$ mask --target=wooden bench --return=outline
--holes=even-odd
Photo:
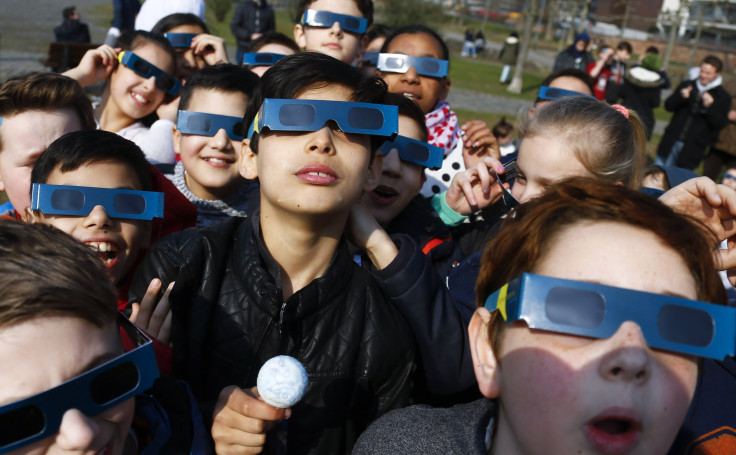
[[[100,46],[100,44],[72,42],[53,42],[49,44],[48,55],[45,61],[41,61],[43,65],[49,67],[55,72],[63,72],[70,68],[77,66],[84,55],[89,50],[94,49]]]

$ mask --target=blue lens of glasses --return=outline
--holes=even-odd
[[[146,200],[142,196],[135,194],[118,194],[114,196],[113,203],[114,210],[119,213],[133,215],[139,215],[145,212],[146,208]]]
[[[555,287],[549,291],[545,304],[545,311],[548,318],[557,323],[577,327],[594,328],[600,326],[603,321],[605,314],[605,300],[601,295],[593,291],[561,287]]]
[[[665,340],[675,343],[680,343],[693,346],[706,347],[712,342],[714,334],[714,322],[710,314],[704,311],[698,309],[674,305],[664,305],[660,310],[657,316],[657,326],[661,337]]]
[[[315,123],[316,115],[316,110],[315,106],[308,104],[289,104],[281,107],[278,114],[279,121],[285,126],[292,127],[302,127],[311,125]]]
[[[190,33],[165,33],[164,35],[168,40],[173,48],[190,48],[192,41],[198,34]]]
[[[81,210],[84,206],[85,198],[83,192],[76,190],[64,189],[60,189],[51,194],[51,204],[54,209],[61,210]]]

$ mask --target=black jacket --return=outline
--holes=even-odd
[[[658,148],[658,155],[664,157],[668,156],[676,140],[684,141],[684,146],[677,159],[676,166],[688,169],[694,169],[700,162],[707,147],[715,143],[719,132],[728,122],[727,115],[731,105],[731,97],[725,89],[720,85],[708,91],[714,98],[713,104],[707,108],[703,106],[701,98],[698,93],[695,81],[685,81],[679,85],[667,99],[664,105],[667,111],[673,112],[672,118],[666,129]],[[680,91],[689,86],[693,87],[689,97],[683,98]]]
[[[172,340],[174,347],[174,374],[188,381],[202,406],[205,419],[210,420],[212,406],[222,388],[233,384],[245,388],[254,387],[260,366],[273,356],[287,354],[300,360],[308,371],[309,383],[304,399],[292,408],[294,414],[288,421],[288,453],[345,453],[350,451],[360,433],[376,418],[389,410],[407,406],[411,392],[410,373],[413,368],[414,346],[410,330],[401,314],[386,299],[369,273],[357,267],[341,243],[326,273],[284,301],[282,297],[279,266],[268,253],[260,237],[258,212],[249,220],[235,218],[205,229],[191,229],[170,235],[153,246],[138,270],[131,287],[131,299],[139,301],[151,279],[158,276],[165,286],[176,279],[176,284],[170,296],[172,312]]]
[[[271,31],[275,31],[275,16],[274,11],[271,6],[264,1],[245,0],[238,4],[232,19],[230,26],[231,31],[235,37],[237,42],[238,48],[243,51],[247,51],[251,42],[251,35],[255,33],[265,33]]]
[[[661,102],[661,90],[668,81],[663,77],[661,72],[655,72],[642,67],[635,67],[626,72],[625,79],[621,92],[621,103],[628,108],[634,110],[639,116],[646,129],[647,138],[651,137],[655,124],[655,118],[653,110],[659,106]],[[644,80],[636,75],[650,75],[652,80]],[[654,80],[655,75],[660,77]]]
[[[55,40],[58,42],[75,42],[90,43],[90,36],[88,26],[76,19],[65,18],[61,24],[54,28]]]

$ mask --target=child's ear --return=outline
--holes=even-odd
[[[481,393],[488,398],[498,398],[499,394],[499,379],[498,362],[496,358],[496,354],[489,338],[489,326],[492,320],[490,312],[485,308],[478,308],[475,312],[468,327],[469,339],[471,354],[476,377]]]
[[[451,80],[447,77],[446,77],[441,80],[441,82],[439,95],[439,99],[443,100],[447,98],[449,91],[451,87]]]
[[[302,49],[306,49],[306,39],[304,30],[302,24],[295,24],[293,33],[294,37],[294,40],[298,46]]]
[[[181,154],[180,150],[180,146],[179,142],[181,137],[181,132],[175,127],[177,126],[172,126],[172,133],[174,150],[177,155]]]
[[[242,142],[239,154],[239,172],[242,177],[251,180],[258,178],[257,163],[257,154],[253,152],[250,146],[250,139],[244,138]]]
[[[364,192],[370,192],[374,190],[378,185],[380,176],[382,171],[382,167],[383,155],[380,151],[376,151],[373,158],[372,162],[369,164],[368,171],[364,188]]]

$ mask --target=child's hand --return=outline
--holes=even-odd
[[[291,409],[282,409],[271,406],[261,400],[256,386],[247,391],[235,386],[229,386],[221,391],[213,415],[213,423],[211,432],[215,445],[216,453],[220,454],[239,453],[261,453],[266,443],[266,434],[274,425],[277,421],[289,418],[291,414]]]
[[[445,200],[448,206],[458,213],[465,215],[469,215],[490,205],[498,199],[502,192],[495,177],[489,169],[493,170],[502,175],[505,171],[501,162],[487,155],[474,166],[454,176],[445,195]]]
[[[78,66],[70,69],[62,74],[78,81],[81,86],[85,87],[98,82],[110,76],[113,70],[118,64],[117,56],[121,49],[114,49],[108,45],[103,44],[97,48],[86,52],[82,58]]]
[[[172,100],[168,102],[162,102],[156,110],[159,119],[164,119],[169,120],[175,123],[177,119],[180,96],[177,96]]]
[[[350,240],[353,244],[367,253],[371,261],[376,268],[380,270],[386,267],[395,259],[398,254],[398,250],[392,240],[365,206],[358,203],[353,206],[349,220],[347,233]]]
[[[465,123],[460,127],[463,135],[463,156],[465,164],[465,168],[469,169],[476,165],[480,160],[486,156],[490,156],[496,159],[500,159],[500,149],[497,140],[484,121],[478,120],[472,120]]]
[[[145,294],[140,303],[132,303],[132,309],[130,320],[147,333],[163,343],[169,345],[171,344],[171,313],[169,301],[169,296],[175,282],[171,282],[158,303],[156,301],[161,288],[162,283],[158,278],[154,278],[149,285]]]
[[[195,55],[202,57],[208,66],[212,66],[221,63],[228,63],[228,58],[226,50],[225,40],[217,36],[206,34],[199,34],[192,39],[191,47]]]

